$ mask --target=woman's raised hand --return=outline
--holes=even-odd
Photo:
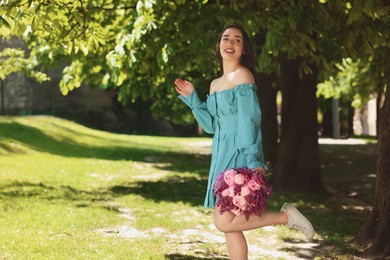
[[[180,94],[185,97],[189,96],[194,90],[195,89],[193,85],[188,81],[179,78],[175,80],[175,86],[176,84],[175,90]]]

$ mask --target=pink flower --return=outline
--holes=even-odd
[[[228,187],[227,189],[223,190],[221,194],[223,197],[229,196],[230,195],[230,191]]]
[[[258,190],[262,187],[261,186],[256,180],[252,179],[248,182],[248,184],[249,188],[254,191],[257,190]]]
[[[244,197],[250,194],[251,192],[251,190],[248,185],[245,185],[241,187],[241,193],[240,191],[241,196],[245,196]]]
[[[234,196],[232,201],[234,205],[240,208],[241,208],[245,207],[247,202],[246,203],[246,199],[242,196],[236,195],[238,196]]]
[[[245,176],[242,174],[238,174],[234,176],[234,183],[239,184],[237,185],[241,185],[244,184],[245,180]]]
[[[234,170],[230,169],[224,172],[224,181],[230,186],[234,184],[234,176],[238,173]]]
[[[261,212],[265,210],[267,199],[272,193],[272,189],[268,185],[263,175],[255,171],[248,168],[238,168],[234,169],[228,169],[224,172],[220,172],[213,184],[214,194],[217,198],[217,204],[220,208],[220,213],[222,214],[227,211],[229,211],[236,215],[245,215],[246,220],[249,220],[251,214],[253,213],[258,216],[260,216]]]
[[[234,186],[230,186],[228,189],[229,191],[229,195],[230,197],[234,197],[235,196],[235,192],[234,191],[235,187]]]

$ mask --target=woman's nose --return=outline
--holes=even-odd
[[[230,45],[234,45],[234,40],[228,40],[227,45],[232,46]]]

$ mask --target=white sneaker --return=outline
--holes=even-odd
[[[281,211],[285,212],[288,216],[288,222],[286,225],[291,228],[293,228],[302,232],[303,232],[308,239],[312,239],[314,236],[314,229],[312,225],[309,220],[298,211],[293,205],[289,203],[285,203],[281,209]]]

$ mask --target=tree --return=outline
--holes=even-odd
[[[0,33],[4,36],[16,35],[24,39],[39,64],[67,63],[60,87],[64,94],[84,83],[93,86],[118,89],[120,102],[127,103],[141,98],[151,103],[155,113],[177,122],[189,122],[191,118],[183,104],[178,103],[170,83],[178,76],[190,79],[197,85],[201,95],[205,97],[210,79],[218,73],[213,51],[217,34],[227,24],[238,23],[244,26],[256,43],[258,77],[267,88],[260,90],[260,99],[269,101],[262,104],[263,114],[275,115],[275,92],[270,88],[276,85],[279,77],[283,97],[282,128],[277,163],[274,175],[274,185],[281,188],[314,191],[322,190],[318,151],[316,85],[334,75],[336,63],[340,63],[343,58],[366,61],[371,57],[388,55],[389,16],[383,0],[368,1],[348,0],[335,1],[319,0],[302,1],[206,0],[188,1],[184,0],[168,1],[156,1],[82,0],[76,1],[58,0],[52,1],[14,0],[0,4]],[[364,242],[374,241],[371,248],[376,252],[388,252],[389,237],[384,237],[382,230],[388,231],[388,206],[383,198],[388,198],[388,162],[383,156],[378,162],[378,173],[377,198],[372,215],[360,236]],[[382,156],[388,152],[389,143],[385,133],[389,133],[388,116],[388,90],[386,102],[380,116],[382,124],[380,137]],[[266,140],[275,127],[275,119],[264,117],[272,128],[263,131]],[[266,145],[276,147],[276,139],[274,135]],[[369,228],[371,224],[377,227],[371,232]],[[375,222],[376,217],[380,217],[379,222]]]
[[[333,64],[339,61],[344,57],[360,58],[367,61],[371,55],[389,52],[379,48],[386,41],[388,30],[386,23],[386,10],[380,1],[355,2],[343,1],[315,1],[303,2],[289,1],[284,4],[274,3],[269,9],[275,25],[267,30],[269,44],[263,48],[274,56],[279,58],[282,95],[282,124],[278,162],[274,176],[273,186],[282,188],[317,191],[322,189],[320,179],[317,134],[316,102],[315,89],[319,80],[327,78],[334,70]]]
[[[373,66],[373,59],[371,56],[368,61],[363,61],[359,59],[354,61],[350,58],[343,59],[341,63],[334,63],[338,70],[337,76],[333,77],[333,76],[318,85],[317,96],[323,96],[326,98],[330,98],[334,97],[338,99],[343,98],[349,101],[353,107],[358,108],[367,103],[370,98],[370,95],[376,93],[378,90],[378,85],[382,92],[383,92],[385,84],[384,67]]]
[[[336,98],[342,104],[341,107],[352,109],[362,108],[369,100],[373,95],[377,95],[378,105],[379,105],[385,85],[386,80],[385,76],[386,58],[380,51],[377,55],[369,57],[367,61],[364,61],[360,59],[355,60],[355,61],[350,58],[343,59],[341,63],[334,63],[338,70],[338,73],[321,83],[317,84],[317,97],[324,97],[325,99]],[[351,126],[349,126],[350,133],[348,136],[352,135]],[[353,113],[349,116],[353,118]],[[379,106],[377,110],[379,112]]]
[[[380,75],[376,75],[375,80],[381,89],[381,76],[386,75],[386,83],[385,101],[379,111],[378,118],[378,132],[377,136],[378,140],[378,153],[375,196],[371,213],[359,233],[355,236],[355,240],[363,246],[363,255],[367,257],[378,259],[387,259],[390,255],[390,238],[388,234],[390,233],[390,172],[390,159],[389,155],[390,149],[390,93],[389,89],[390,83],[390,59],[388,55],[390,47],[390,25],[390,19],[389,15],[384,15],[383,24],[379,24],[383,35],[383,41],[378,41],[375,47],[377,51],[372,68],[374,71],[379,72],[386,71]],[[389,12],[389,6],[383,8],[385,14]]]
[[[389,236],[390,230],[390,156],[390,134],[390,93],[389,89],[390,83],[390,59],[388,59],[387,72],[387,88],[384,103],[380,111],[379,115],[378,150],[378,160],[377,173],[376,190],[372,212],[359,233],[354,239],[364,246],[364,255],[374,258],[385,258],[390,256],[390,240]]]
[[[42,82],[48,80],[48,76],[46,74],[36,70],[36,67],[39,65],[37,61],[34,57],[25,58],[25,52],[22,50],[9,48],[5,48],[0,54],[0,79],[3,80],[9,75],[13,73],[18,73],[16,72],[22,71],[28,76],[38,81],[38,82]]]
[[[327,72],[332,71],[332,64],[344,57],[373,52],[375,43],[380,36],[374,28],[382,21],[381,4],[379,0],[365,2],[331,1],[255,1],[251,0],[211,1],[202,0],[152,1],[87,0],[71,1],[60,0],[52,1],[19,0],[10,2],[0,10],[2,24],[0,31],[4,35],[17,35],[24,38],[31,50],[31,55],[44,64],[63,62],[70,64],[64,69],[60,87],[64,94],[84,83],[93,86],[118,89],[118,98],[125,104],[141,98],[152,104],[151,108],[160,116],[176,122],[191,120],[184,105],[177,101],[171,82],[177,77],[185,77],[193,81],[198,86],[201,96],[205,96],[211,79],[219,74],[214,58],[214,46],[217,35],[226,24],[242,23],[256,43],[258,78],[266,80],[266,89],[261,90],[260,98],[271,101],[263,103],[263,114],[275,115],[275,92],[270,87],[275,85],[275,79],[280,78],[283,100],[282,127],[277,164],[275,170],[275,186],[282,188],[318,191],[322,189],[317,134],[317,108],[315,90],[319,78],[324,78]],[[275,135],[268,139],[269,133],[275,132],[275,118],[265,118],[273,127],[264,131],[264,139],[273,140],[266,144],[265,151],[277,146]]]
[[[64,95],[83,84],[95,87],[118,89],[118,98],[124,104],[131,103],[141,99],[151,103],[154,113],[175,122],[189,122],[192,118],[185,107],[177,101],[171,82],[178,76],[185,76],[193,81],[199,86],[202,93],[206,93],[207,86],[212,76],[211,72],[216,72],[213,50],[217,33],[221,28],[209,27],[209,23],[220,24],[224,15],[213,15],[219,12],[220,5],[213,5],[206,9],[201,9],[206,1],[161,1],[157,2],[153,0],[137,1],[102,0],[94,1],[34,1],[21,0],[9,2],[0,6],[0,33],[6,37],[13,35],[23,38],[29,46],[31,53],[41,64],[52,67],[58,64],[67,64],[63,71],[63,77],[59,87]],[[208,19],[199,19],[200,15]]]

